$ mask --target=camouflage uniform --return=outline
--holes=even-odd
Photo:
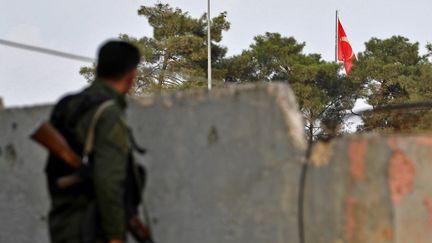
[[[128,130],[125,118],[126,101],[124,95],[120,94],[107,83],[101,80],[96,80],[91,86],[78,94],[65,97],[57,104],[52,113],[51,122],[65,137],[71,146],[78,154],[82,154],[84,142],[88,132],[90,123],[97,108],[103,101],[114,100],[115,104],[104,111],[98,121],[95,130],[94,146],[90,159],[90,164],[92,168],[92,180],[66,189],[60,189],[56,187],[56,180],[60,177],[73,173],[75,171],[51,154],[46,168],[51,199],[51,207],[49,215],[49,226],[52,243],[79,243],[81,237],[83,218],[90,202],[94,202],[97,208],[99,229],[97,233],[99,241],[103,242],[109,239],[125,239],[126,230],[125,221],[125,211],[123,205],[124,185],[126,174],[126,169],[130,148],[128,137]]]

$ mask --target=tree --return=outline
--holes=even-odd
[[[303,49],[306,43],[300,43],[293,37],[284,37],[277,33],[265,33],[254,38],[254,43],[240,55],[235,56],[226,60],[227,68],[226,80],[238,82],[254,82],[258,81],[279,82],[289,83],[297,97],[298,103],[306,121],[306,131],[311,142],[316,136],[329,135],[324,133],[334,133],[340,132],[336,124],[340,124],[344,122],[344,115],[347,110],[351,109],[355,101],[358,96],[361,85],[340,74],[340,66],[334,63],[327,62],[322,60],[320,54],[304,54]],[[328,129],[323,129],[325,124]]]
[[[137,46],[140,50],[144,59],[139,66],[139,74],[137,80],[136,93],[146,92],[150,90],[175,87],[178,88],[194,86],[205,86],[204,80],[207,75],[207,30],[206,13],[199,18],[193,18],[187,13],[178,8],[173,8],[166,4],[159,3],[151,7],[143,6],[138,10],[138,14],[147,18],[148,22],[153,29],[153,37],[147,37],[137,38],[123,34],[120,35],[120,39],[130,42]],[[229,30],[230,24],[226,19],[226,12],[222,12],[217,16],[212,19],[211,31],[212,47],[212,63],[214,67],[213,76],[216,80],[224,75],[224,71],[218,68],[227,51],[227,49],[219,44],[221,42],[223,32]],[[83,67],[80,72],[85,78],[92,80],[94,68],[88,67]]]
[[[385,39],[373,38],[365,43],[366,50],[358,55],[358,60],[355,64],[351,74],[352,79],[359,83],[363,84],[363,94],[369,104],[373,107],[419,101],[432,98],[432,68],[431,64],[428,60],[429,55],[419,55],[419,42],[411,43],[407,38],[400,36],[395,36]],[[431,117],[425,116],[424,112],[394,112],[390,113],[375,114],[364,117],[365,125],[361,128],[368,131],[371,130],[392,131],[393,130],[404,131],[423,128],[431,125],[428,121]]]

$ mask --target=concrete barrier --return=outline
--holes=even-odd
[[[18,109],[8,109],[0,110],[0,221],[0,242],[48,242],[47,236],[46,217],[48,206],[48,196],[43,175],[43,169],[45,162],[45,154],[43,150],[35,145],[28,139],[28,135],[35,129],[38,124],[47,117],[50,108],[48,105],[39,107]]]
[[[338,139],[330,143],[323,143],[316,145],[308,171],[305,187],[305,229],[306,243],[337,243],[341,242],[358,243],[372,242],[377,243],[423,243],[432,242],[432,186],[431,182],[432,162],[432,134],[424,135],[363,136]]]
[[[150,174],[146,198],[156,242],[160,243],[229,242],[270,242],[275,243],[298,242],[297,211],[300,165],[305,149],[303,126],[293,95],[286,85],[273,84],[269,85],[230,87],[209,93],[204,91],[183,92],[153,97],[142,98],[130,105],[128,117],[139,143],[148,149],[149,153],[145,158]],[[0,219],[0,242],[48,242],[46,226],[46,214],[49,207],[43,172],[46,154],[41,148],[29,141],[28,136],[38,124],[48,116],[50,106],[32,108],[0,110]]]

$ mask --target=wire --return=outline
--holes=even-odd
[[[298,202],[298,225],[299,241],[300,243],[304,243],[306,242],[305,237],[305,233],[304,216],[305,210],[304,212],[306,182],[307,178],[309,161],[312,153],[313,142],[309,141],[307,149],[305,155],[304,160],[301,166],[300,181],[299,180]]]
[[[45,54],[64,58],[86,62],[91,62],[91,63],[95,62],[95,59],[79,55],[77,55],[60,51],[50,49],[46,48],[19,43],[6,40],[0,39],[0,44],[3,45],[16,48]]]
[[[432,108],[432,101],[422,101],[420,102],[407,103],[399,104],[393,104],[381,106],[376,107],[371,110],[364,110],[357,113],[368,113],[383,112],[393,110],[408,110],[423,109]]]
[[[351,111],[351,114],[347,114],[343,117],[347,118],[350,118],[356,116],[368,115],[372,114],[381,113],[392,111],[411,110],[432,109],[432,101],[428,101],[414,102],[410,103],[394,104],[378,106],[374,108],[357,111],[355,112]]]

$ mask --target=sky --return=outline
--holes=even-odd
[[[228,47],[228,55],[238,54],[252,43],[254,36],[268,32],[279,32],[285,36],[293,36],[299,41],[306,43],[305,53],[321,53],[324,60],[334,60],[335,10],[339,10],[342,23],[355,52],[364,51],[364,43],[372,37],[387,38],[393,35],[402,35],[420,43],[422,53],[427,42],[432,42],[431,16],[432,0],[303,0],[299,1],[281,0],[211,0],[212,17],[223,11],[228,11],[228,19],[231,23],[231,29],[225,33],[222,44]],[[159,1],[152,0],[79,0],[69,1],[47,0],[30,1],[4,1],[0,10],[0,38],[25,44],[34,45],[90,57],[95,57],[98,47],[104,40],[117,37],[122,32],[136,37],[151,36],[152,31],[145,18],[137,15],[138,8],[142,5],[150,6]],[[84,62],[69,60],[2,46],[0,46],[0,96],[7,107],[16,106],[24,106],[54,102],[67,92],[80,90],[88,84],[79,74],[79,68],[89,64]],[[197,17],[207,10],[207,0],[166,0],[160,1],[189,12],[192,16]]]

